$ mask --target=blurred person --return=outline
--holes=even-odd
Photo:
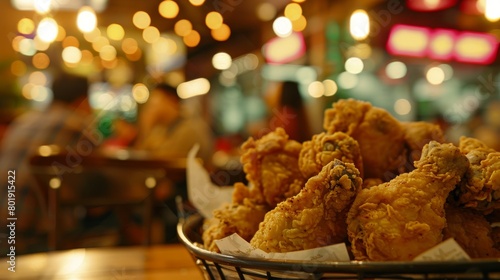
[[[31,110],[18,117],[10,124],[5,133],[0,152],[0,170],[5,181],[1,189],[0,204],[1,220],[6,221],[8,214],[9,196],[15,203],[15,213],[16,250],[18,254],[45,251],[47,246],[48,219],[47,215],[46,190],[42,190],[36,183],[30,172],[29,161],[41,145],[55,145],[74,153],[82,152],[89,153],[100,142],[101,138],[88,121],[92,111],[87,98],[89,84],[86,78],[65,73],[61,73],[54,78],[52,84],[53,100],[44,110]],[[16,176],[8,178],[13,180],[15,188],[9,195],[7,185],[7,174]],[[3,247],[7,240],[0,240]],[[1,231],[6,231],[5,227]]]
[[[210,165],[211,157],[213,152],[214,136],[208,123],[200,116],[195,113],[189,113],[183,106],[181,98],[179,97],[175,88],[165,83],[161,83],[156,85],[152,91],[149,99],[139,113],[138,124],[139,128],[139,132],[135,147],[142,150],[147,150],[160,157],[186,157],[190,149],[196,144],[200,144],[200,149],[197,156],[203,159],[205,165]]]
[[[134,147],[139,150],[147,151],[156,157],[165,158],[186,158],[188,153],[195,144],[199,144],[199,150],[197,156],[202,159],[206,169],[211,169],[211,162],[214,146],[214,135],[208,123],[197,112],[189,111],[186,105],[177,94],[176,88],[164,83],[158,83],[151,91],[149,99],[139,111],[138,122],[138,135]],[[167,206],[162,209],[161,213],[165,228],[165,242],[177,242],[175,227],[178,220],[175,197],[180,196],[187,203],[187,185],[186,180],[173,182],[164,180],[155,187],[155,199],[162,202]]]
[[[112,125],[112,133],[102,144],[102,148],[109,148],[113,149],[128,148],[132,146],[134,142],[137,137],[137,129],[135,124],[128,120],[119,116],[118,118],[114,119]]]

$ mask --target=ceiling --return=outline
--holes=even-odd
[[[263,30],[271,30],[269,22],[262,22],[256,17],[255,9],[263,2],[269,3],[276,7],[278,14],[282,14],[282,9],[292,0],[206,0],[202,6],[196,8],[186,0],[176,0],[180,9],[179,15],[174,19],[166,19],[160,16],[157,5],[163,0],[108,0],[107,8],[98,14],[98,25],[104,27],[114,23],[122,25],[126,31],[126,36],[140,36],[140,30],[133,26],[132,19],[134,13],[138,11],[144,11],[151,15],[151,24],[163,32],[172,31],[175,23],[180,19],[189,19],[193,24],[193,28],[201,34],[201,42],[196,48],[188,48],[188,62],[187,71],[193,77],[202,76],[208,68],[200,67],[200,61],[205,61],[218,51],[226,51],[234,57],[250,52],[258,50],[272,33],[263,34]],[[325,19],[332,19],[343,20],[356,8],[368,9],[372,16],[382,13],[387,10],[393,1],[369,0],[309,0],[301,4],[308,21],[320,14]],[[17,22],[24,17],[32,18],[36,21],[41,17],[34,12],[30,11],[19,11],[12,8],[9,0],[0,0],[0,14],[2,18],[2,27],[0,31],[0,72],[3,76],[0,82],[6,79],[4,73],[8,73],[8,67],[12,61],[18,57],[11,45],[12,39],[16,36]],[[424,13],[409,13],[406,8],[404,13],[392,15],[391,22],[405,22],[441,26],[460,27],[464,29],[480,30],[479,21],[466,18],[458,18],[452,10],[439,13],[431,17]],[[229,40],[225,42],[219,42],[212,39],[209,30],[205,25],[205,16],[209,11],[219,11],[223,16],[224,22],[230,26],[232,34]],[[82,36],[76,28],[76,11],[68,11],[58,10],[51,14],[67,31],[67,35]],[[373,36],[372,43],[383,40],[382,36]],[[467,24],[467,26],[452,26],[458,23]],[[401,0],[397,3],[405,3]]]

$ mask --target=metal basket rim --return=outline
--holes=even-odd
[[[180,219],[177,228],[178,237],[180,241],[193,256],[199,259],[219,264],[243,268],[279,271],[293,272],[335,273],[364,273],[368,274],[389,273],[419,274],[434,273],[483,273],[500,272],[500,258],[482,259],[476,259],[468,261],[445,261],[441,262],[431,261],[366,261],[332,262],[296,261],[278,260],[265,260],[247,257],[233,256],[212,252],[195,245],[189,236],[194,228],[201,226],[204,218],[198,212],[188,217]]]

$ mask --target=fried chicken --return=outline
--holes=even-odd
[[[277,128],[276,130],[265,135],[261,138],[257,140],[250,138],[242,144],[242,152],[241,161],[251,188],[255,188],[259,191],[253,193],[262,196],[263,201],[272,208],[285,199],[298,193],[303,186],[306,180],[299,169],[298,160],[302,145],[301,143],[290,139],[283,128]]]
[[[445,207],[447,226],[443,231],[444,239],[452,237],[464,250],[472,258],[500,258],[500,250],[495,247],[495,242],[492,238],[492,229],[490,224],[482,213],[469,209],[463,209],[449,204]]]
[[[215,241],[223,238],[235,233],[239,234],[245,240],[250,241],[254,234],[258,229],[260,222],[262,222],[265,214],[269,211],[268,205],[258,204],[251,199],[242,196],[237,198],[233,198],[233,202],[223,205],[214,211],[214,215],[212,218],[205,220],[204,229],[202,236],[203,243],[206,249],[215,252],[220,252],[215,242]],[[248,188],[241,183],[235,183],[235,193],[245,192]]]
[[[286,200],[267,213],[250,243],[254,246],[268,252],[287,252],[314,248],[344,242],[346,238],[346,214],[355,196],[361,187],[362,181],[359,172],[352,163],[344,163],[336,159],[325,165],[319,174],[309,179],[299,194]]]
[[[379,178],[385,181],[388,181],[403,171],[406,163],[407,151],[405,144],[405,132],[399,121],[394,118],[390,113],[383,109],[372,106],[370,103],[353,99],[342,99],[333,104],[333,107],[325,111],[323,126],[327,133],[332,134],[336,132],[344,132],[358,141],[363,161],[364,178]]]
[[[469,208],[473,208],[488,213],[496,209],[500,209],[500,153],[489,147],[478,139],[467,137],[460,137],[459,147],[462,153],[466,155],[470,162],[470,167],[465,175],[465,179],[457,188],[453,193],[453,197],[458,204]]]
[[[421,157],[421,153],[423,146],[433,140],[441,143],[445,142],[444,134],[442,130],[439,125],[422,121],[417,122],[401,122],[405,135],[405,140],[409,153],[408,152],[409,157],[408,161],[409,165],[406,168],[408,172],[414,169],[413,162],[417,160]]]
[[[387,260],[402,261],[412,260],[414,257],[442,241],[442,231],[446,224],[444,208],[447,197],[461,179],[469,166],[467,158],[452,144],[441,144],[436,141],[432,141],[424,146],[421,157],[415,164],[416,169],[408,173],[400,174],[389,182],[361,190],[354,201],[347,218],[348,237],[352,247],[352,252],[356,260],[366,260],[383,261]]]
[[[304,185],[305,180],[298,167],[298,158],[302,145],[294,140],[289,140],[288,136],[282,128],[277,128],[276,130],[265,135],[257,140],[250,138],[242,145],[242,151],[241,161],[250,186],[239,183],[235,183],[231,203],[223,205],[214,211],[214,217],[206,220],[205,225],[205,230],[202,236],[205,248],[212,251],[219,252],[214,241],[236,233],[249,242],[257,230],[260,222],[264,220],[264,215],[278,203],[289,197],[296,195]]]
[[[362,178],[363,174],[363,165],[358,142],[348,135],[342,132],[336,132],[332,134],[322,133],[313,135],[312,140],[303,142],[299,158],[299,167],[304,177],[309,178],[318,174],[324,166],[335,159],[338,159],[344,162],[353,163],[359,171]]]

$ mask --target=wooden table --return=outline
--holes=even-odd
[[[200,280],[204,278],[186,249],[180,244],[162,245],[129,247],[97,248],[77,249],[18,256],[16,258],[16,271],[11,273],[8,269],[7,259],[3,257],[0,261],[0,279],[121,279],[189,279]]]

